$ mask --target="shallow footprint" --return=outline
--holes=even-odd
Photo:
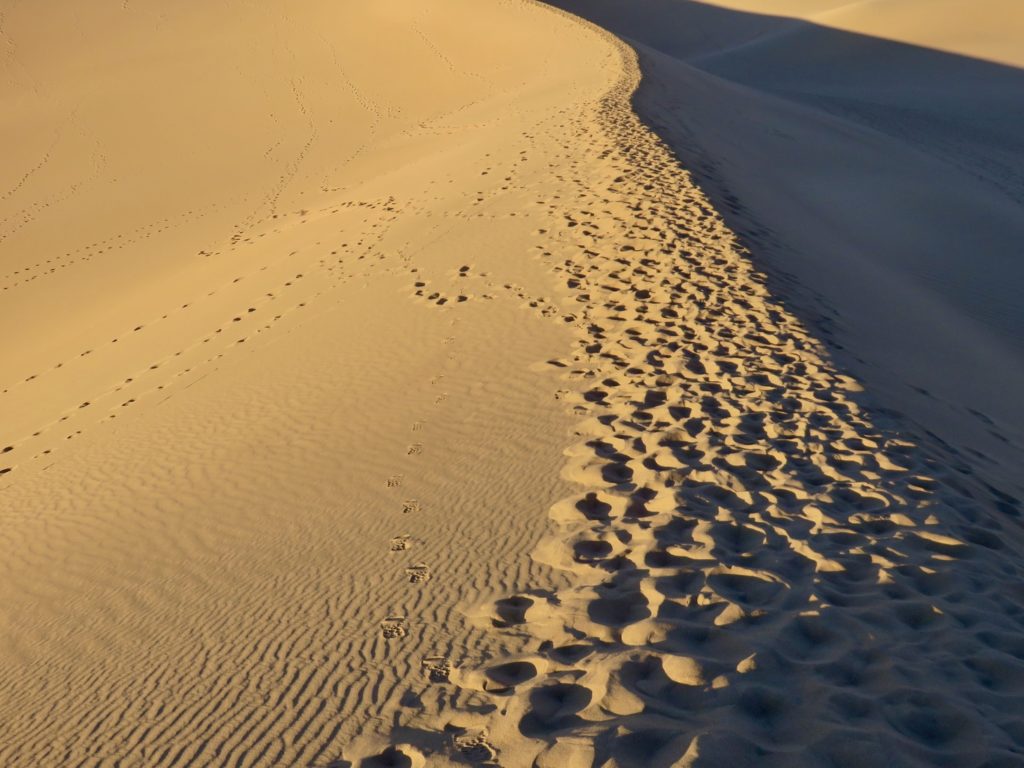
[[[431,656],[425,658],[422,663],[422,667],[430,682],[435,683],[442,683],[449,682],[452,670],[452,666],[449,658],[445,656]]]
[[[407,632],[406,619],[401,616],[393,616],[387,618],[381,622],[381,634],[386,639],[394,639],[406,636]]]
[[[417,564],[406,568],[405,572],[410,583],[424,583],[431,578],[429,567],[424,564]]]
[[[454,736],[453,745],[461,759],[472,764],[492,764],[497,756],[496,750],[489,744],[485,730],[477,732],[467,732]]]

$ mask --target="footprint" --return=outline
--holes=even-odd
[[[440,683],[449,682],[452,669],[451,663],[448,657],[444,656],[431,656],[424,659],[422,663],[423,670],[431,683]]]
[[[460,754],[462,759],[471,763],[489,763],[497,757],[497,751],[488,743],[486,731],[470,731],[454,736],[453,745]]]
[[[405,572],[410,583],[424,583],[429,580],[431,576],[430,571],[428,566],[424,564],[417,564],[406,568]]]
[[[403,514],[416,513],[421,512],[421,504],[418,500],[412,499],[403,501]]]
[[[387,479],[386,483],[387,487],[391,488],[400,487],[402,483],[402,475],[392,475]]]
[[[408,745],[402,745],[398,747],[389,747],[382,752],[360,761],[360,768],[423,768],[425,760],[421,753]],[[345,765],[350,764],[345,761]]]
[[[593,691],[587,687],[573,683],[560,682],[534,689],[529,696],[531,708],[520,724],[521,731],[525,734],[535,736],[547,735],[574,725],[577,721],[577,714],[589,706],[593,698]]]
[[[496,617],[492,620],[495,627],[504,628],[525,623],[527,611],[534,605],[534,600],[521,594],[511,597],[499,599],[494,605]]]
[[[406,617],[398,616],[386,618],[381,624],[381,634],[386,639],[395,639],[403,637],[407,635]]]
[[[410,537],[409,535],[401,535],[391,539],[389,544],[390,552],[399,552],[408,550],[411,546]]]
[[[492,682],[500,686],[500,690],[509,691],[520,685],[536,678],[539,673],[537,666],[529,661],[513,661],[497,665],[486,670],[485,675]]]
[[[420,443],[415,443],[408,446],[407,451],[407,455],[413,456],[422,454],[423,450],[423,445]]]

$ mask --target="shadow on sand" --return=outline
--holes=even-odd
[[[1024,443],[1024,302],[1019,301],[1024,272],[1024,72],[1018,68],[830,28],[787,17],[740,12],[688,0],[558,0],[551,4],[584,17],[624,39],[639,52],[644,77],[633,103],[640,117],[670,146],[773,281],[774,292],[829,344],[838,364],[854,373],[880,401],[945,440],[977,451],[996,477],[1013,483]]]

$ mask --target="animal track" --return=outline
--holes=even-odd
[[[171,338],[184,324],[187,328],[197,305],[226,291],[238,291],[232,286],[253,284],[255,291],[247,295],[232,295],[237,307],[233,313],[226,313],[221,323],[204,331],[189,329],[179,349],[168,349],[162,359],[145,361],[134,359],[138,367],[116,385],[105,390],[80,393],[92,406],[74,419],[81,425],[87,426],[111,421],[119,416],[110,412],[112,398],[131,387],[134,397],[118,403],[143,401],[146,395],[172,389],[175,382],[219,361],[232,350],[247,347],[259,336],[293,313],[307,307],[311,301],[327,293],[323,289],[311,295],[306,288],[301,300],[291,300],[287,297],[306,282],[307,273],[301,271],[282,276],[282,282],[269,291],[250,282],[275,264],[262,263],[192,300],[162,310],[160,314],[128,324],[108,341],[78,352],[39,371],[29,374],[0,392],[0,396],[12,395],[28,397],[15,391],[30,387],[40,379],[77,375],[76,365],[98,365],[103,356],[114,350],[119,359],[133,360],[121,351],[134,335],[146,336],[154,327],[161,338]],[[58,447],[57,440],[70,439],[82,433],[82,429],[70,430],[63,434],[56,434],[71,417],[55,415],[31,432],[31,438],[41,438],[40,447],[28,457],[34,460],[49,455]],[[369,211],[385,211],[388,206],[386,201],[344,201],[325,209],[320,213],[336,213],[343,208],[365,208]],[[132,244],[132,238],[119,234],[101,247],[85,246],[85,260],[104,252]],[[363,223],[368,232],[381,236],[393,214],[382,214],[379,221],[375,215]],[[274,229],[251,237],[239,238],[237,248],[250,245],[262,237],[275,234],[280,230]],[[223,254],[224,249],[200,249],[198,256],[209,259]],[[335,260],[319,259],[320,268],[329,276],[335,268]],[[262,310],[283,299],[290,303],[274,314]],[[359,246],[371,247],[374,237],[359,240]],[[169,221],[159,223],[154,231],[161,231],[171,225]],[[231,330],[246,327],[246,334],[239,336]],[[196,218],[198,212],[188,211],[184,218]],[[332,279],[329,288],[344,281]],[[172,394],[160,395],[161,402]],[[281,213],[280,218],[287,218],[290,214]]]

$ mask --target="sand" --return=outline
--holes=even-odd
[[[0,605],[0,764],[107,766],[700,766],[1017,765],[1024,759],[1019,427],[1011,411],[1016,352],[996,324],[928,294],[932,314],[963,334],[941,377],[933,357],[915,362],[918,380],[892,362],[913,339],[913,323],[889,325],[885,345],[865,330],[877,304],[841,303],[820,287],[846,278],[818,249],[782,266],[795,209],[761,209],[737,222],[703,163],[739,161],[700,139],[736,107],[673,54],[626,46],[601,28],[534,2],[389,0],[367,5],[304,0],[273,10],[235,1],[167,9],[140,2],[48,3],[3,11],[5,138],[0,206],[0,327],[9,328],[0,394]],[[872,273],[877,295],[913,300],[908,260]],[[1005,392],[984,409],[956,398],[1002,378]],[[942,419],[914,403],[912,385],[942,392]],[[834,22],[841,31],[879,35],[865,3],[864,16]],[[738,230],[754,222],[782,233],[763,243]],[[969,407],[985,427],[949,438]],[[763,97],[716,74],[722,93]],[[974,37],[955,53],[977,57],[989,43]],[[774,13],[820,12],[825,3],[804,2]],[[823,116],[816,136],[848,133]],[[684,100],[695,99],[693,123],[679,123]],[[1012,57],[1014,46],[990,44],[992,59]],[[970,349],[982,367],[961,367]]]
[[[726,0],[710,3],[681,0],[561,0],[558,4],[603,25],[635,44],[646,75],[635,97],[635,110],[677,153],[760,264],[777,282],[773,290],[827,342],[835,358],[891,409],[962,450],[975,450],[1007,480],[1018,478],[1024,428],[1024,309],[1017,290],[1024,281],[1020,242],[1024,242],[1024,73],[1024,7],[1004,0],[964,1]]]

